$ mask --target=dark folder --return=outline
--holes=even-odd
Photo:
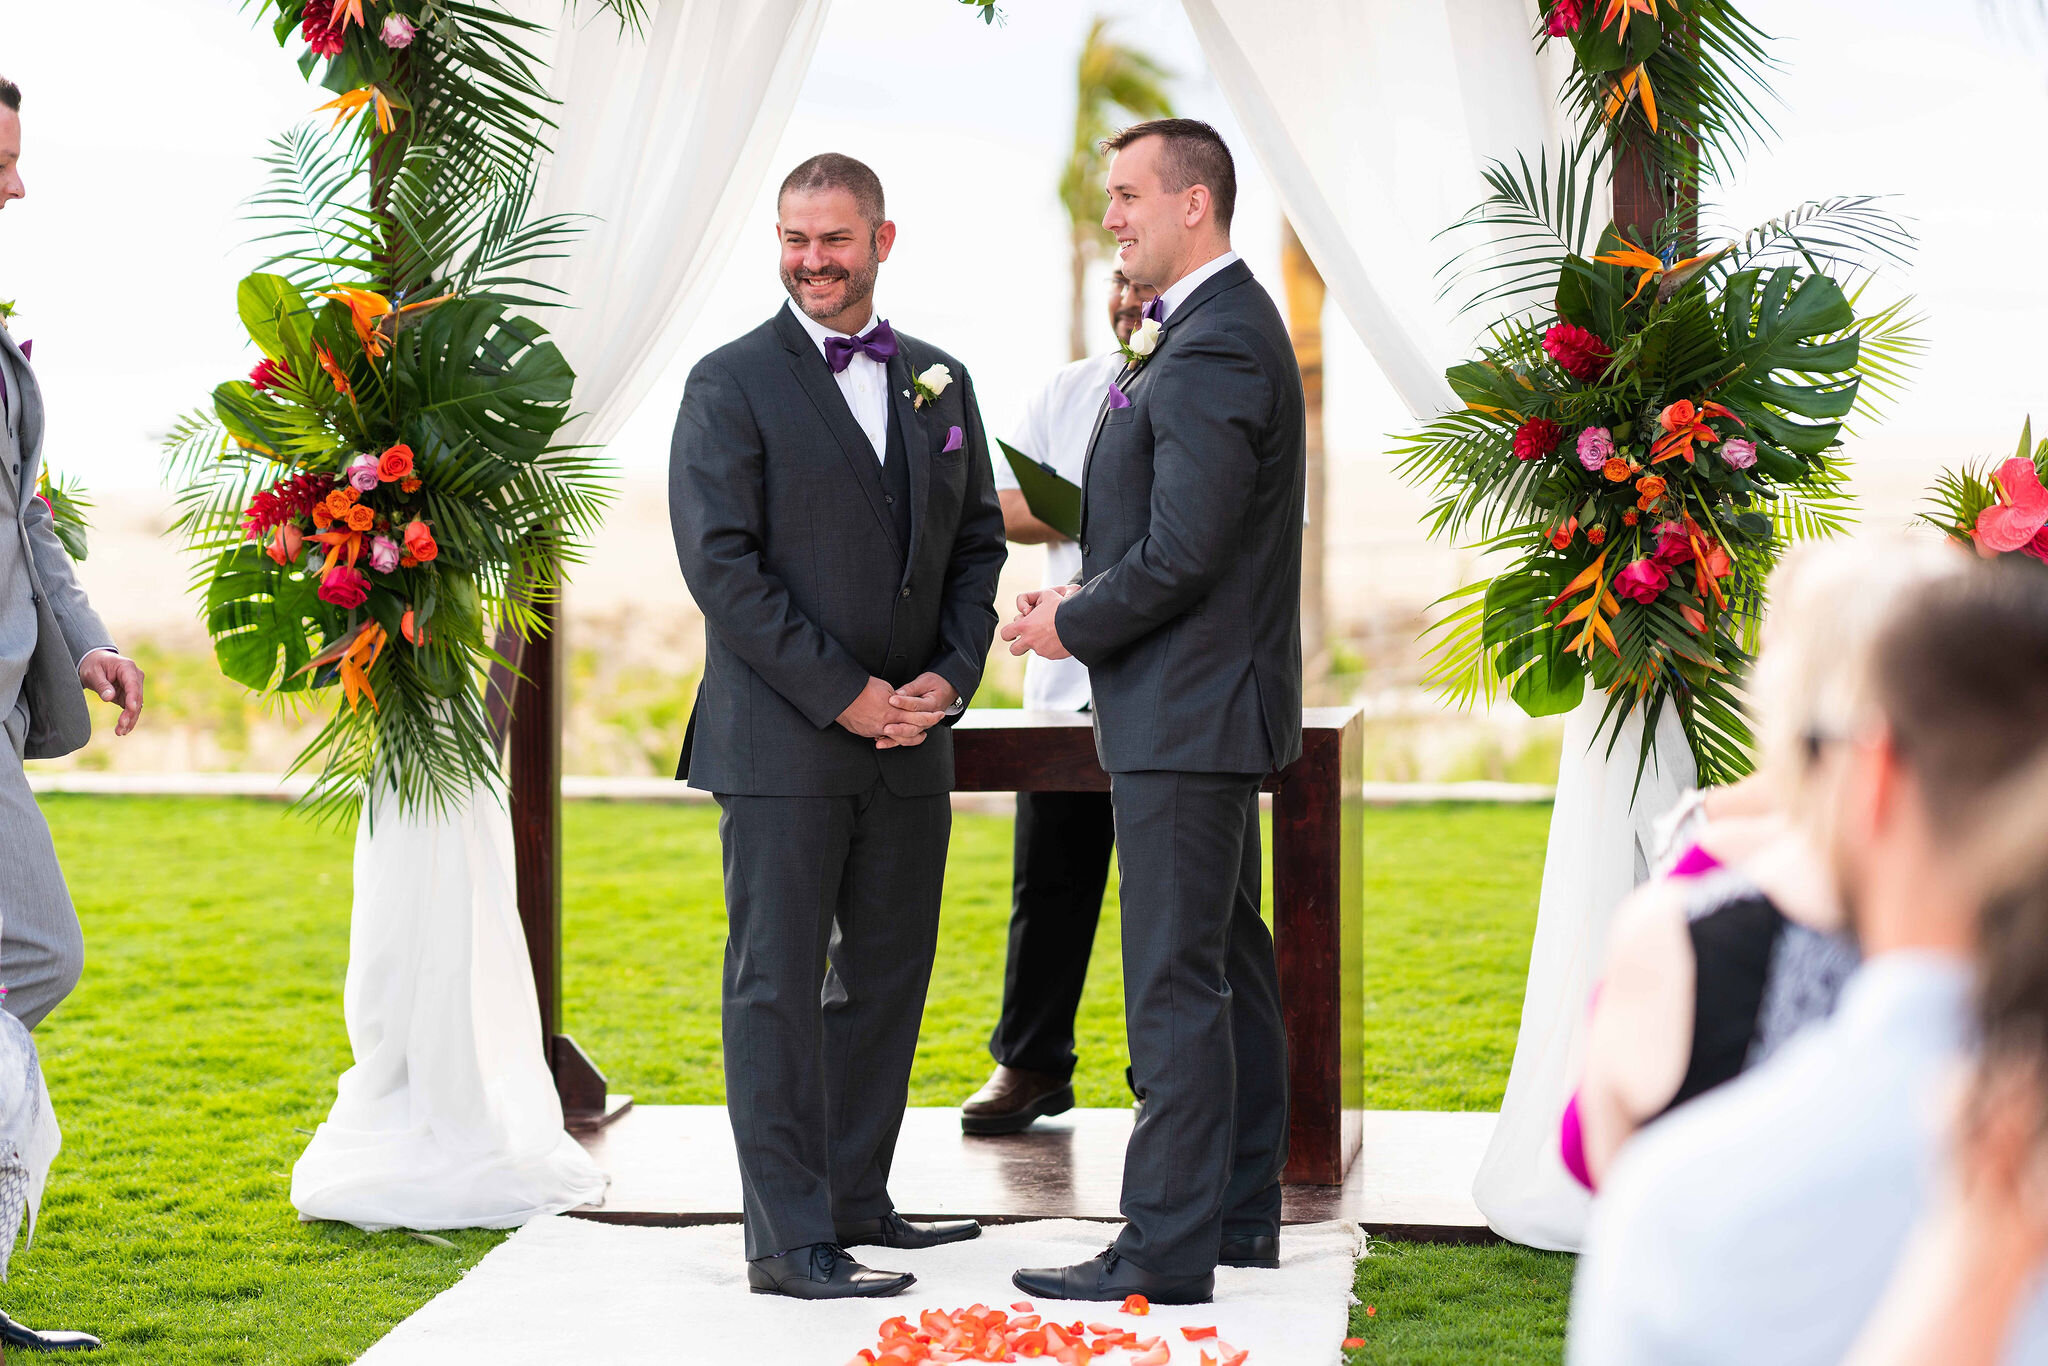
[[[1080,521],[1081,491],[1078,486],[1060,477],[1052,467],[1024,454],[998,438],[998,443],[1015,475],[1032,514],[1070,540],[1077,538]]]

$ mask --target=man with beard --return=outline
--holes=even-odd
[[[875,318],[872,288],[896,238],[878,178],[858,160],[827,153],[800,164],[780,186],[777,230],[788,305],[756,330],[706,356],[691,372],[673,438],[670,503],[679,563],[706,621],[706,661],[678,775],[718,797],[729,930],[722,987],[727,1102],[739,1157],[750,1289],[811,1299],[898,1294],[914,1278],[861,1267],[846,1246],[923,1247],[977,1236],[973,1221],[915,1224],[897,1216],[886,1188],[932,966],[949,832],[953,758],[949,726],[977,688],[995,625],[993,594],[1006,551],[973,384],[957,360]]]
[[[1023,617],[1003,628],[1004,637],[1049,659],[1071,654],[1090,668],[1099,758],[1111,777],[1120,878],[1127,1032],[1140,1110],[1126,1156],[1121,1207],[1128,1223],[1105,1253],[1072,1267],[1018,1271],[1014,1281],[1027,1295],[1096,1301],[1140,1294],[1159,1304],[1209,1300],[1217,1264],[1276,1267],[1288,1117],[1285,1051],[1273,941],[1260,916],[1262,882],[1258,793],[1263,779],[1301,754],[1302,688],[1299,594],[1306,458],[1304,393],[1281,314],[1229,245],[1236,179],[1228,147],[1208,124],[1175,118],[1139,124],[1111,139],[1105,227],[1117,236],[1124,275],[1159,292],[1156,346],[1135,346],[1105,396],[1084,473],[1080,585],[1022,595]]]
[[[962,1130],[983,1135],[1017,1133],[1039,1118],[1071,1109],[1076,1019],[1102,903],[1114,837],[1111,798],[1100,792],[1018,792],[1016,799],[1012,915],[1001,1013],[988,1045],[998,1065],[986,1084],[961,1107]],[[1125,363],[1121,349],[1139,328],[1144,308],[1156,295],[1116,270],[1110,279],[1108,317],[1120,348],[1060,368],[1027,406],[1014,445],[1076,486],[1082,479],[1090,437],[1104,394]],[[1009,541],[1046,545],[1045,586],[1070,583],[1082,567],[1077,543],[1033,515],[1007,459],[997,458],[993,472]],[[1085,713],[1091,708],[1087,668],[1077,660],[1033,656],[1026,663],[1023,705],[1028,709]]]

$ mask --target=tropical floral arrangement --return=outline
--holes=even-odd
[[[2048,472],[2048,437],[2037,444],[2032,439],[2030,418],[2024,425],[2015,453],[1992,469],[1988,461],[1941,474],[1930,497],[1932,508],[1922,519],[1987,559],[2017,553],[2048,564],[2048,487],[2044,487],[2043,474]]]
[[[1587,132],[1557,159],[1489,168],[1490,196],[1454,228],[1485,234],[1446,269],[1470,291],[1465,307],[1506,306],[1477,357],[1446,371],[1463,409],[1438,416],[1399,448],[1402,475],[1436,490],[1431,533],[1468,536],[1507,564],[1496,576],[1453,592],[1430,655],[1429,682],[1461,705],[1492,697],[1502,685],[1530,715],[1559,714],[1580,705],[1589,683],[1607,695],[1601,727],[1612,745],[1626,716],[1640,714],[1644,763],[1665,707],[1674,707],[1705,786],[1746,773],[1751,740],[1740,700],[1770,570],[1791,538],[1833,534],[1852,509],[1839,448],[1845,420],[1872,417],[1918,350],[1905,298],[1873,310],[1859,306],[1872,271],[1910,248],[1910,234],[1867,195],[1810,202],[1714,248],[1702,248],[1693,200],[1714,139],[1740,135],[1762,53],[1754,31],[1733,7],[1696,0],[1557,0],[1545,8],[1550,33],[1569,38],[1578,56],[1573,89],[1609,72],[1608,95],[1633,90],[1643,117],[1631,130],[1613,99],[1586,100]],[[1658,165],[1668,210],[1641,241],[1594,212],[1616,165]],[[1665,89],[1681,93],[1680,142],[1696,136],[1705,152],[1675,151]],[[1628,53],[1634,82],[1615,85],[1615,52]]]
[[[237,310],[260,357],[248,377],[219,385],[209,407],[181,422],[167,442],[182,511],[178,527],[197,558],[206,619],[223,672],[252,689],[282,699],[334,698],[332,714],[297,764],[318,770],[308,803],[316,815],[348,820],[372,791],[394,793],[402,809],[439,810],[499,776],[499,759],[480,694],[495,629],[532,633],[582,535],[597,524],[607,490],[597,457],[553,442],[569,414],[574,375],[541,327],[515,310],[548,299],[521,271],[559,248],[574,225],[528,214],[548,100],[521,40],[537,28],[494,5],[438,0],[266,0],[278,39],[334,92],[332,124],[303,124],[275,142],[254,211],[273,257],[238,287]],[[622,22],[640,17],[634,0],[613,0]]]
[[[54,532],[68,555],[74,560],[82,562],[88,558],[88,536],[92,503],[81,482],[74,477],[52,476],[46,464],[38,473],[36,494],[50,510]]]

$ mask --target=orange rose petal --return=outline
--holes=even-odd
[[[1169,1346],[1163,1341],[1159,1341],[1154,1346],[1131,1359],[1132,1366],[1164,1366],[1171,1361]]]
[[[1353,1349],[1365,1346],[1365,1339],[1357,1337],[1351,1337],[1343,1340],[1341,1346],[1345,1349]]]
[[[1122,1312],[1133,1315],[1141,1316],[1149,1314],[1151,1306],[1147,1298],[1141,1294],[1134,1294],[1127,1297],[1122,1306]]]
[[[1035,1306],[1029,1301],[1014,1302],[1010,1307],[1014,1311],[1022,1313],[1031,1313],[1035,1311]]]

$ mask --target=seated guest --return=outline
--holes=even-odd
[[[1679,821],[1672,874],[1643,885],[1619,911],[1588,1034],[1584,1080],[1566,1110],[1560,1138],[1565,1165],[1592,1189],[1621,1145],[1652,1119],[1760,1064],[1801,1027],[1829,1013],[1858,956],[1809,840],[1794,828],[1786,812],[1809,807],[1814,766],[1804,742],[1815,716],[1834,708],[1854,685],[1889,604],[1906,588],[1967,563],[1944,546],[1888,539],[1806,547],[1778,570],[1751,693],[1759,716],[1760,770],[1749,780],[1699,795]]]
[[[1597,1199],[1575,1285],[1568,1354],[1572,1366],[1646,1362],[1834,1365],[1877,1305],[1910,1233],[1933,1198],[1941,1135],[1929,1102],[1966,1054],[1977,913],[1963,842],[1991,796],[2028,764],[2048,757],[2048,577],[2033,566],[1976,565],[1909,589],[1876,639],[1866,688],[1853,688],[1811,725],[1816,810],[1830,871],[1864,955],[1831,1018],[1806,1030],[1769,1062],[1645,1129],[1622,1151]]]

